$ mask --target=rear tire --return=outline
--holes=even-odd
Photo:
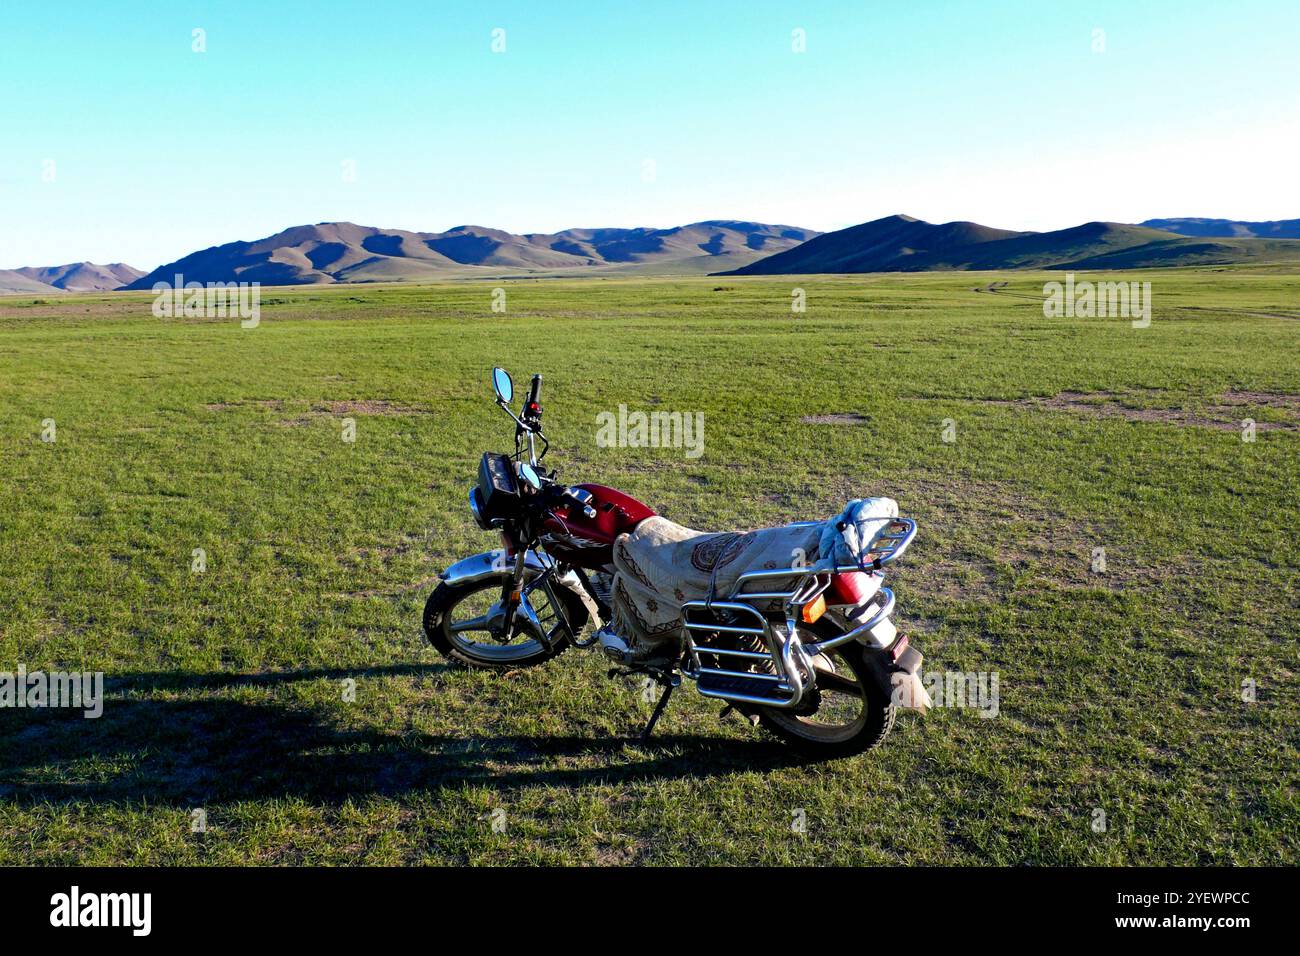
[[[862,645],[852,642],[828,653],[835,663],[837,680],[822,682],[819,673],[817,710],[810,714],[780,708],[758,707],[754,709],[763,728],[809,757],[829,759],[851,756],[874,749],[886,739],[894,725],[896,710],[889,692],[883,687],[875,670],[868,662]],[[818,715],[829,706],[832,698],[853,698],[848,687],[856,684],[860,711],[854,720],[837,726],[817,722]]]
[[[427,600],[423,617],[423,628],[428,641],[445,657],[454,662],[471,667],[502,671],[535,666],[555,657],[569,646],[570,640],[556,621],[553,625],[552,644],[550,651],[533,637],[518,644],[484,643],[480,645],[460,638],[452,629],[456,622],[456,607],[471,599],[484,600],[492,593],[499,594],[506,578],[493,578],[465,584],[440,583]],[[589,618],[587,609],[580,599],[558,583],[554,590],[575,633],[580,633]],[[532,595],[535,610],[544,618],[545,592],[539,589]],[[486,632],[474,631],[476,635],[486,636]]]

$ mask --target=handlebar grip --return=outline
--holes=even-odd
[[[523,416],[526,421],[535,422],[540,421],[541,413],[540,399],[541,375],[536,373],[532,378],[528,397],[524,407]]]

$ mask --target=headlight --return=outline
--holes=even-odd
[[[487,523],[482,512],[481,497],[480,489],[477,487],[472,487],[469,491],[469,505],[476,523],[482,530],[490,530],[491,526]]]

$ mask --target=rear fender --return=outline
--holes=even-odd
[[[864,658],[877,680],[882,691],[888,695],[895,705],[925,713],[932,707],[932,701],[921,680],[921,667],[924,656],[901,635],[889,648],[882,650],[867,646],[863,651]]]

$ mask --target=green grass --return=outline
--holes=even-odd
[[[607,863],[1296,864],[1300,842],[1297,745],[1300,321],[1293,319],[1300,278],[1286,267],[1135,273],[1153,284],[1153,321],[1043,318],[1041,284],[1061,275],[1013,273],[1004,294],[973,293],[996,274],[509,282],[507,314],[491,312],[491,284],[264,289],[261,327],[242,330],[236,320],[155,320],[147,294],[0,298],[0,668],[104,670],[110,693],[99,721],[57,711],[0,710],[0,863]],[[421,606],[443,566],[497,543],[474,527],[464,501],[480,452],[509,445],[509,422],[489,401],[491,365],[545,375],[548,430],[562,477],[620,486],[685,525],[712,530],[829,516],[851,496],[891,494],[922,531],[893,576],[899,619],[938,670],[998,672],[1002,703],[994,720],[960,708],[903,717],[882,750],[851,760],[808,765],[684,687],[647,747],[624,742],[650,713],[639,687],[610,679],[594,654],[571,651],[543,667],[502,677],[446,667],[419,632]],[[617,407],[705,412],[705,452],[595,447],[596,414]],[[1125,414],[1053,406],[1060,391],[1088,392]],[[807,425],[804,415],[866,415],[863,425]],[[1293,398],[1226,407],[1229,389]],[[1170,406],[1226,425],[1220,429],[1167,420]],[[1268,425],[1248,444],[1232,421],[1247,416]],[[791,314],[791,288],[807,290],[807,313]],[[192,809],[207,810],[208,832],[191,834]],[[207,571],[190,573],[192,549],[206,550]],[[356,418],[356,443],[340,440],[345,416]],[[1105,548],[1107,573],[1089,571],[1096,547]],[[46,418],[58,424],[55,443],[38,438]],[[792,832],[794,810],[806,811],[807,833]],[[1258,700],[1242,701],[1244,679],[1257,682]],[[956,442],[941,441],[944,419],[955,422]]]

